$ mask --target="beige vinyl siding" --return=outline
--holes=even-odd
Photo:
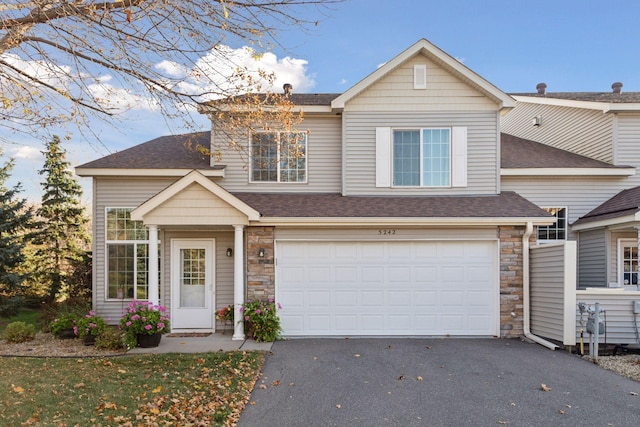
[[[532,247],[530,253],[530,327],[532,334],[562,342],[565,334],[565,309],[567,305],[573,305],[575,283],[565,283],[565,273],[566,263],[573,261],[566,248],[564,244],[550,244]],[[575,253],[575,244],[573,249]],[[575,274],[571,275],[575,278]]]
[[[297,128],[301,130],[309,130],[307,137],[307,183],[297,183],[249,182],[249,158],[248,154],[249,136],[243,141],[244,147],[238,151],[229,149],[224,138],[218,133],[212,132],[213,146],[215,151],[219,150],[222,157],[216,164],[226,165],[225,178],[215,182],[228,191],[237,192],[340,192],[342,175],[342,140],[341,119],[339,115],[333,116],[316,117],[309,115]]]
[[[501,118],[501,131],[505,133],[546,144],[554,147],[609,163],[613,163],[613,116],[600,111],[567,107],[518,102],[515,108]],[[532,119],[540,115],[542,123],[540,126],[532,126]],[[618,159],[624,164],[624,159]]]
[[[314,240],[347,241],[377,241],[386,240],[391,241],[430,240],[498,240],[498,232],[495,227],[479,228],[463,228],[447,229],[387,227],[348,229],[327,229],[321,228],[300,230],[295,228],[275,227],[274,238],[278,240],[303,240],[307,241]]]
[[[616,164],[621,165],[626,165],[635,166],[636,168],[640,167],[640,114],[618,114],[615,121],[617,130],[616,153]],[[629,187],[640,185],[640,175],[638,174],[629,178]]]
[[[604,228],[580,232],[578,255],[578,288],[597,287],[607,287],[607,270],[606,261],[607,257],[606,234]]]
[[[622,190],[631,186],[628,177],[585,177],[579,176],[575,177],[565,176],[559,177],[553,176],[545,177],[541,176],[527,177],[503,176],[501,182],[501,191],[514,191],[540,207],[568,207],[568,223],[571,224]],[[576,233],[571,232],[568,239],[577,239]]]
[[[583,302],[594,307],[596,302],[600,303],[600,308],[606,312],[606,337],[607,343],[628,344],[637,343],[633,323],[633,319],[632,304],[634,300],[640,301],[640,292],[636,291],[604,290],[587,290],[583,291],[579,290],[576,293],[576,307],[578,302]],[[579,337],[579,312],[576,308],[576,336]],[[604,343],[605,336],[600,336],[601,343]],[[637,322],[640,327],[640,315],[638,315]],[[585,332],[584,339],[587,340],[589,335]],[[586,314],[583,319],[586,323]]]
[[[236,209],[210,192],[199,184],[195,183],[189,186],[168,200],[145,216],[145,221],[150,224],[177,225],[211,225],[244,224],[247,222],[247,217]]]
[[[106,272],[105,211],[107,207],[118,208],[134,208],[171,184],[176,179],[166,178],[100,178],[94,178],[94,192],[95,226],[93,239],[94,291],[94,306],[99,314],[105,318],[110,318],[111,323],[117,323],[122,313],[122,308],[127,306],[119,301],[106,301]],[[162,232],[158,238],[163,239]],[[168,299],[161,302],[166,303]]]
[[[498,157],[499,153],[497,144],[498,126],[498,113],[494,111],[478,111],[474,112],[427,112],[423,113],[413,112],[345,112],[343,118],[345,129],[345,195],[435,195],[496,194],[498,186],[497,179]],[[376,127],[407,128],[448,127],[458,126],[467,128],[467,187],[450,188],[376,188]]]
[[[485,96],[479,91],[422,55],[417,55],[393,70],[347,103],[344,110],[351,112],[358,111],[362,112],[369,111],[464,111],[497,111],[497,104]],[[426,64],[426,89],[414,89],[414,68],[416,64]]]

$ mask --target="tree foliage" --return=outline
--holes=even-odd
[[[256,92],[264,81],[260,73],[254,74],[234,61],[227,46],[235,43],[251,47],[256,58],[277,43],[278,31],[294,28],[307,28],[317,23],[315,16],[322,15],[334,4],[344,0],[130,0],[9,0],[0,5],[0,104],[4,107],[0,115],[0,126],[30,133],[41,132],[48,127],[73,121],[82,129],[91,114],[107,119],[142,104],[148,108],[163,112],[169,119],[178,116],[187,119],[194,106],[211,100],[234,96],[241,92]]]
[[[9,160],[0,169],[0,293],[13,293],[18,289],[24,279],[19,270],[25,258],[24,249],[28,239],[28,232],[32,224],[33,212],[27,205],[27,200],[19,197],[21,190],[21,185],[19,184],[11,188],[7,188],[7,181],[10,177],[13,166],[13,160]]]
[[[35,252],[36,277],[43,287],[48,289],[48,296],[51,301],[63,290],[67,296],[75,287],[82,284],[74,283],[72,279],[78,276],[77,269],[83,269],[82,265],[90,242],[86,227],[88,220],[81,202],[82,190],[72,173],[59,137],[55,136],[46,146],[44,167],[38,172],[45,177],[42,182],[43,193],[41,205],[37,212],[38,219],[37,232],[33,240],[37,248]]]

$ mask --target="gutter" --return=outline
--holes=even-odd
[[[530,332],[530,285],[529,262],[529,256],[530,244],[529,239],[533,231],[533,222],[527,222],[525,232],[523,236],[523,297],[524,331],[524,336],[529,339],[554,351],[558,346],[542,338],[535,335]]]

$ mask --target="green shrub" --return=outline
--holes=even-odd
[[[124,348],[123,336],[123,332],[116,328],[110,327],[106,327],[96,338],[94,346],[99,349],[112,350],[119,350]]]
[[[50,332],[49,327],[54,320],[69,315],[73,315],[77,318],[85,315],[91,308],[91,301],[84,299],[78,298],[76,299],[69,299],[59,302],[43,305],[39,317],[38,322],[43,332]],[[70,328],[74,328],[72,324]]]
[[[280,320],[276,310],[281,308],[279,303],[277,306],[271,298],[267,301],[251,300],[246,302],[241,308],[244,318],[245,332],[259,342],[263,341],[268,342],[272,342],[278,339],[281,329]]]
[[[97,316],[93,310],[90,310],[89,313],[84,316],[79,317],[76,321],[75,324],[74,332],[78,337],[83,338],[88,335],[97,337],[107,328],[107,324],[101,317]]]
[[[58,317],[53,320],[49,325],[49,329],[52,334],[58,338],[69,338],[65,335],[70,331],[73,336],[75,337],[74,329],[76,325],[76,322],[79,318],[77,314],[71,313],[66,313]]]
[[[4,318],[12,317],[17,315],[24,304],[24,299],[20,296],[16,296],[8,297],[0,295],[0,317],[6,317]]]
[[[13,343],[19,343],[33,340],[35,337],[35,325],[24,323],[26,322],[16,321],[18,322],[13,322],[8,325],[5,330],[3,336],[6,341]]]

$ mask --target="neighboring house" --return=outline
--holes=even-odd
[[[303,157],[291,161],[279,145],[286,143],[287,135],[276,131],[245,136],[246,151],[256,156],[248,160],[234,151],[223,152],[221,161],[200,155],[186,146],[198,144],[224,147],[224,136],[216,133],[216,122],[212,120],[212,132],[162,137],[78,167],[77,174],[93,178],[94,269],[93,304],[99,314],[117,319],[128,299],[146,299],[168,305],[174,330],[215,330],[214,310],[235,303],[236,310],[247,299],[274,297],[283,307],[280,313],[285,336],[490,336],[513,337],[527,334],[527,270],[530,240],[535,240],[535,227],[552,225],[553,217],[514,191],[505,191],[501,182],[500,120],[515,104],[515,100],[424,39],[419,41],[342,94],[289,94],[293,102],[305,111]],[[605,158],[588,168],[606,171],[619,179],[618,169],[604,164]],[[235,322],[234,338],[243,339],[242,324]]]
[[[516,107],[503,117],[501,124],[503,135],[502,189],[514,191],[559,217],[555,226],[539,228],[538,241],[563,241],[567,239],[578,241],[578,288],[623,286],[636,289],[638,273],[638,218],[634,217],[639,208],[640,177],[635,170],[640,166],[640,93],[621,93],[622,83],[613,83],[611,93],[546,93],[544,84],[538,84],[538,94],[512,94],[517,103]],[[511,144],[523,144],[522,154],[505,156]],[[535,148],[545,150],[545,154],[535,155]]]

